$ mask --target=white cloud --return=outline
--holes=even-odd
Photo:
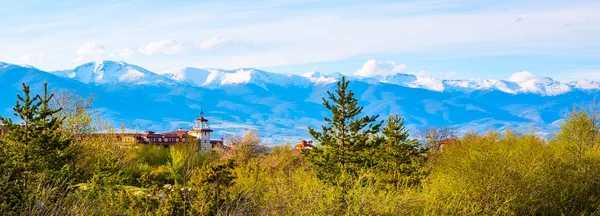
[[[531,73],[526,71],[521,71],[523,72],[518,72],[513,74],[510,76],[509,81],[516,82],[523,82],[532,79],[536,77],[535,75]]]
[[[42,60],[45,56],[45,54],[41,53],[28,53],[21,56],[21,61],[29,63],[32,62],[36,62]]]
[[[151,42],[144,46],[139,48],[138,51],[143,54],[147,55],[151,55],[159,53],[168,54],[177,54],[182,52],[188,49],[189,47],[188,43],[181,42],[174,40],[168,39],[167,39],[159,41]]]
[[[81,63],[85,61],[85,58],[82,56],[78,56],[77,58],[73,59],[73,62],[77,63]]]
[[[7,10],[35,17],[33,21],[23,22],[16,19],[3,29],[0,35],[8,38],[0,42],[0,46],[7,50],[43,50],[48,53],[52,52],[57,61],[47,61],[39,66],[59,69],[69,65],[62,60],[73,58],[71,50],[63,51],[66,45],[92,35],[98,40],[110,42],[107,47],[124,47],[135,44],[135,51],[149,42],[168,38],[191,42],[191,48],[217,48],[220,40],[201,40],[199,44],[194,44],[196,40],[219,35],[230,36],[261,45],[261,50],[254,55],[261,56],[263,52],[278,53],[271,58],[248,63],[253,67],[263,67],[271,65],[283,56],[287,64],[306,64],[339,60],[353,57],[387,53],[411,54],[411,52],[446,53],[459,56],[534,53],[559,53],[568,49],[570,55],[597,57],[600,53],[595,49],[600,43],[597,39],[600,34],[600,3],[592,1],[552,3],[511,1],[501,5],[511,10],[497,11],[498,3],[473,8],[472,3],[457,1],[399,1],[391,3],[350,1],[357,4],[337,4],[325,10],[315,8],[299,11],[278,6],[290,4],[277,1],[269,1],[277,6],[216,3],[209,1],[199,1],[182,4],[165,4],[145,10],[129,11],[152,25],[139,25],[139,19],[127,19],[112,13],[116,10],[124,10],[137,4],[94,5],[93,13],[75,8],[65,11],[58,16],[33,10]],[[189,65],[197,62],[198,55],[179,55],[156,58],[139,59],[139,64],[158,70],[168,62],[175,66]],[[15,58],[8,52],[0,53],[0,59]],[[234,67],[227,60],[217,67]],[[110,34],[106,34],[106,26],[114,26]],[[41,30],[51,30],[44,34],[30,34]],[[151,49],[143,49],[149,53],[162,53]],[[503,73],[496,76],[507,77],[511,75]],[[518,17],[524,17],[520,22],[514,22]],[[81,17],[70,21],[67,17]]]
[[[117,49],[112,51],[109,55],[109,57],[129,57],[135,54],[136,53],[132,50],[128,48],[123,48],[125,49]]]
[[[105,46],[93,41],[89,41],[80,46],[76,52],[77,57],[72,61],[76,63],[81,63],[85,61],[95,60],[99,60],[105,58],[106,47]]]
[[[95,42],[90,42],[87,42],[84,44],[77,50],[76,55],[80,56],[93,55],[101,55],[105,53],[106,48],[102,45],[99,44]]]
[[[213,37],[205,39],[204,41],[200,42],[197,43],[199,48],[206,50],[213,49],[242,49],[247,48],[250,46],[248,44],[243,41],[238,39],[234,39],[230,37],[222,37],[216,36],[218,37]]]
[[[366,62],[359,70],[355,72],[355,75],[363,76],[368,77],[368,76],[385,75],[390,75],[395,74],[407,68],[404,64],[398,65],[396,65],[396,63],[392,61],[378,61],[374,59],[371,59]]]

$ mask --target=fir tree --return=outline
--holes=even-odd
[[[387,187],[410,185],[418,184],[425,173],[420,170],[425,158],[426,149],[421,146],[417,140],[409,138],[408,130],[404,126],[404,119],[396,115],[389,115],[386,124],[382,131],[385,140],[380,147],[376,154],[380,161],[377,167],[378,173],[378,181],[383,185]]]
[[[345,195],[345,191],[361,170],[374,166],[377,160],[372,157],[372,150],[379,145],[379,140],[374,137],[379,131],[382,122],[377,122],[377,116],[369,116],[359,117],[363,109],[358,103],[358,99],[354,98],[354,92],[348,89],[349,82],[343,77],[337,84],[337,88],[334,93],[327,91],[329,100],[323,99],[323,105],[332,112],[332,117],[323,117],[327,124],[322,127],[322,132],[318,132],[313,128],[309,128],[310,134],[317,140],[319,145],[313,151],[307,152],[308,159],[313,164],[319,178],[330,184],[341,186],[342,192],[342,199]]]
[[[220,211],[226,205],[229,200],[230,196],[228,193],[227,189],[235,183],[234,181],[236,177],[232,171],[235,167],[235,164],[233,160],[227,160],[227,161],[207,166],[205,171],[198,181],[200,183],[199,187],[204,195],[204,199],[206,206],[203,210],[206,215],[218,215]]]
[[[48,94],[47,86],[44,82],[44,95],[31,96],[30,87],[23,83],[23,95],[17,95],[17,102],[13,109],[15,117],[21,120],[20,124],[15,123],[9,118],[0,117],[3,126],[7,128],[7,133],[0,144],[2,149],[2,160],[1,169],[3,175],[8,175],[8,185],[2,185],[3,193],[11,193],[12,197],[1,204],[8,209],[24,205],[32,198],[32,192],[37,186],[50,182],[55,184],[64,183],[73,167],[74,152],[71,147],[71,140],[62,135],[60,128],[63,120],[55,115],[59,110],[50,108],[49,104],[54,94]]]

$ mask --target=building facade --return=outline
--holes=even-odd
[[[152,131],[146,131],[142,133],[128,134],[128,137],[132,138],[139,143],[151,144],[155,144],[165,146],[171,145],[189,140],[193,140],[199,142],[201,145],[202,149],[209,149],[217,147],[222,147],[224,142],[223,138],[217,139],[211,139],[211,134],[213,131],[208,124],[209,120],[204,117],[204,113],[200,112],[200,117],[195,120],[195,125],[189,130],[184,130],[182,127],[175,131],[163,133],[156,133]]]
[[[301,140],[300,143],[294,146],[296,150],[312,150],[314,148],[312,140]]]

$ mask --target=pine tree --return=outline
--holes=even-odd
[[[230,196],[227,189],[235,183],[234,181],[236,177],[232,171],[235,167],[235,164],[233,160],[228,160],[224,162],[213,164],[207,166],[205,172],[201,175],[197,181],[198,185],[204,196],[204,202],[206,205],[203,210],[205,215],[219,215],[219,213],[228,203]]]
[[[317,141],[319,145],[312,151],[306,153],[310,162],[313,164],[319,178],[333,185],[338,185],[346,188],[352,180],[357,177],[359,172],[363,169],[374,166],[377,160],[371,156],[372,150],[379,145],[379,140],[374,137],[379,131],[382,122],[377,122],[377,116],[369,116],[359,117],[363,109],[358,103],[358,99],[354,97],[354,92],[348,89],[349,82],[343,77],[337,84],[337,88],[334,93],[327,91],[329,100],[323,99],[323,105],[332,112],[332,117],[323,117],[327,124],[322,127],[322,132],[318,132],[313,128],[309,128],[309,132]]]
[[[390,115],[386,121],[386,125],[382,130],[385,140],[376,154],[380,161],[377,167],[378,173],[378,182],[387,187],[403,186],[408,185],[414,185],[419,183],[425,173],[420,170],[425,158],[426,149],[421,146],[417,140],[409,138],[408,130],[404,126],[404,119],[396,115]]]
[[[0,189],[7,189],[12,195],[1,204],[12,209],[18,205],[24,205],[31,197],[36,186],[50,182],[57,184],[62,184],[72,169],[75,155],[71,145],[71,140],[62,135],[60,128],[63,120],[54,115],[61,110],[49,108],[49,104],[54,94],[48,94],[47,83],[44,83],[44,95],[31,96],[30,87],[23,83],[23,96],[17,95],[18,99],[14,108],[14,116],[22,120],[21,124],[14,123],[10,118],[0,117],[0,121],[7,129],[7,133],[0,144],[2,149],[2,174],[8,175],[8,185],[2,185]],[[2,190],[3,199],[5,194],[6,190]]]

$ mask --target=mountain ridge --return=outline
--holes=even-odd
[[[153,72],[139,66],[120,61],[106,61],[85,63],[73,69],[68,70],[50,71],[64,77],[76,79],[85,83],[106,84],[111,84],[102,77],[102,69],[107,66],[121,65],[125,73],[109,76],[109,78],[136,84],[154,84],[162,82],[169,84],[174,84],[170,81],[208,88],[219,88],[223,86],[252,83],[265,89],[265,84],[275,84],[281,86],[299,85],[306,86],[310,83],[321,84],[328,84],[337,82],[342,74],[337,73],[325,74],[315,71],[299,75],[275,73],[253,68],[241,68],[230,70],[211,68],[184,67],[160,72]],[[561,82],[548,77],[533,76],[529,72],[523,71],[530,77],[520,80],[476,79],[478,78],[446,80],[428,76],[422,76],[404,73],[397,73],[389,75],[379,75],[366,77],[350,75],[345,77],[349,80],[357,80],[372,83],[385,83],[425,89],[442,92],[447,91],[459,91],[467,93],[480,90],[500,91],[511,94],[538,94],[544,96],[554,96],[576,90],[595,91],[600,91],[600,82],[586,79],[577,81]],[[76,73],[82,68],[94,66],[93,70],[82,74]],[[140,79],[145,76],[149,76],[153,79],[145,81]],[[158,75],[169,80],[163,80],[153,75]]]
[[[334,90],[341,74],[323,74],[319,72],[311,72],[301,75],[279,74],[251,68],[245,68],[233,70],[185,68],[156,73],[125,62],[104,61],[84,64],[69,70],[47,72],[36,68],[4,63],[0,63],[0,98],[7,98],[11,100],[0,100],[0,115],[11,116],[11,108],[14,104],[13,96],[20,92],[20,83],[25,82],[32,86],[32,91],[38,91],[46,80],[56,90],[65,89],[74,90],[81,95],[95,94],[94,110],[116,127],[125,122],[128,128],[138,130],[169,131],[182,127],[187,128],[192,120],[197,118],[200,109],[204,109],[217,135],[225,137],[250,129],[257,130],[267,143],[285,143],[308,137],[307,127],[319,127],[324,123],[323,116],[329,115],[322,105],[322,98],[327,96],[326,92]],[[578,81],[563,83],[547,78],[523,76],[527,79],[501,80],[439,80],[411,74],[398,74],[367,77],[349,76],[350,84],[366,114],[385,116],[393,114],[404,116],[408,127],[413,131],[423,127],[452,126],[465,131],[472,129],[477,131],[513,129],[519,132],[528,133],[535,127],[538,134],[547,135],[557,127],[563,117],[574,105],[591,102],[600,87],[597,81]],[[129,76],[139,72],[145,76]],[[436,85],[444,89],[435,89]]]

